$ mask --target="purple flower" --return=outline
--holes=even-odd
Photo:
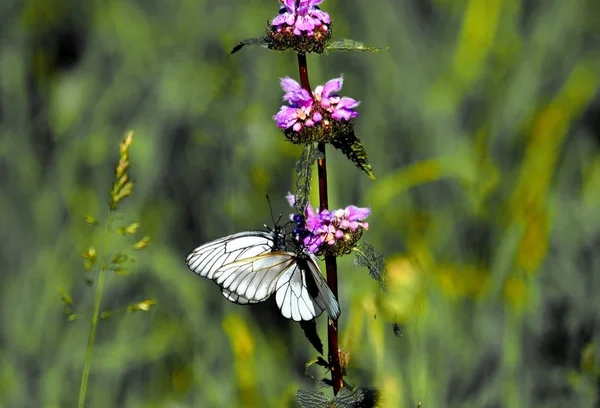
[[[283,129],[287,129],[291,128],[298,133],[305,127],[311,127],[322,121],[327,125],[329,118],[339,121],[347,121],[359,115],[353,109],[359,105],[359,102],[349,97],[341,97],[336,93],[342,88],[343,77],[330,80],[324,85],[316,87],[313,96],[297,82],[289,77],[281,78],[281,86],[285,93],[282,99],[289,104],[281,107],[279,112],[272,117],[277,121],[277,126]]]
[[[370,226],[363,220],[370,215],[371,211],[369,208],[362,208],[351,205],[343,209],[339,209],[332,212],[326,209],[321,211],[315,212],[309,204],[305,210],[305,214],[294,214],[291,218],[297,225],[295,232],[296,238],[306,249],[309,253],[317,253],[324,249],[324,247],[332,247],[339,243],[342,245],[348,240],[352,246],[364,231]],[[288,200],[290,203],[295,202],[295,198],[291,199],[292,195],[288,195]]]
[[[332,118],[338,120],[342,119],[348,121],[352,118],[358,116],[358,112],[352,110],[356,107],[361,103],[349,97],[342,97],[339,102],[334,108],[332,114]]]
[[[352,118],[358,116],[358,112],[352,110],[357,107],[360,102],[348,97],[341,97],[336,93],[341,90],[343,82],[343,76],[330,80],[324,85],[315,88],[314,97],[321,107],[331,114],[331,117],[339,121],[342,120],[348,121]]]
[[[328,28],[327,25],[331,23],[330,16],[325,12],[321,11],[318,6],[323,0],[300,0],[297,8],[295,0],[280,0],[282,4],[278,16],[271,22],[271,26],[275,28],[277,32],[288,31],[293,32],[294,35],[299,36],[305,34],[312,37],[314,29],[320,27],[326,32]]]
[[[283,99],[290,104],[282,106],[277,114],[273,116],[277,123],[278,127],[285,129],[291,128],[298,133],[304,126],[313,126],[322,119],[321,115],[314,111],[313,100],[309,92],[301,87],[296,81],[288,77],[280,79],[282,88],[285,92]]]
[[[322,223],[330,223],[333,219],[333,215],[326,209],[319,213],[319,221]]]
[[[281,84],[282,88],[285,92],[283,99],[291,104],[294,104],[300,106],[312,106],[313,100],[309,92],[303,88],[301,86],[298,82],[289,77],[285,77],[281,79]]]

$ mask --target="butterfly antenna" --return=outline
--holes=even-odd
[[[266,199],[268,203],[270,214],[271,219],[273,224],[273,228],[270,227],[265,224],[264,223],[264,227],[268,229],[269,231],[274,232],[275,229],[277,229],[277,224],[274,219],[273,210],[272,212],[272,207],[268,193],[266,196]]]
[[[272,212],[272,207],[269,196],[268,197],[268,193],[266,196],[266,199],[268,203],[271,219],[273,223],[273,225],[276,225],[274,218],[273,211]]]

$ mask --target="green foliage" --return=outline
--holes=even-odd
[[[297,174],[295,198],[296,201],[295,206],[299,214],[303,214],[310,200],[312,176],[313,175],[312,170],[318,159],[323,158],[322,154],[313,143],[304,145],[302,152],[296,163],[295,169]]]
[[[366,173],[371,179],[375,180],[375,176],[369,163],[367,154],[362,143],[355,134],[354,131],[342,133],[340,138],[334,138],[331,142],[332,146],[339,150],[360,169]]]
[[[1,6],[0,77],[0,256],[2,267],[0,322],[0,407],[75,407],[88,334],[93,291],[80,280],[97,284],[101,245],[91,273],[82,268],[82,254],[101,241],[105,230],[93,221],[107,219],[106,190],[114,180],[115,148],[125,128],[134,128],[137,135],[131,155],[136,186],[114,227],[121,228],[137,221],[152,240],[149,251],[133,251],[134,238],[111,233],[110,254],[121,252],[136,256],[128,277],[107,273],[103,306],[114,311],[110,319],[100,321],[88,391],[88,407],[241,406],[285,407],[295,405],[295,390],[312,386],[297,368],[316,354],[298,327],[274,318],[271,305],[242,307],[227,303],[213,284],[200,280],[186,269],[183,259],[191,247],[228,233],[256,228],[269,220],[264,194],[271,196],[275,213],[290,213],[284,197],[295,175],[290,163],[300,155],[301,148],[283,140],[272,119],[280,105],[278,78],[296,70],[293,54],[264,52],[227,56],[237,39],[252,36],[278,11],[276,2],[217,2],[182,0],[173,2],[25,0]],[[384,54],[331,53],[326,59],[308,55],[312,80],[319,84],[344,72],[344,92],[362,101],[357,129],[379,178],[369,181],[340,154],[328,154],[329,195],[332,208],[350,202],[373,209],[364,239],[384,253],[389,289],[383,295],[365,268],[353,268],[351,259],[340,259],[341,347],[352,353],[352,380],[379,387],[383,406],[396,407],[532,407],[592,406],[598,397],[594,369],[552,359],[544,338],[578,339],[600,308],[594,289],[599,286],[600,164],[598,145],[590,123],[599,88],[599,2],[590,0],[536,2],[529,9],[514,1],[432,0],[429,11],[412,7],[418,2],[376,1],[368,8],[361,2],[326,0],[322,8],[335,17],[337,35],[391,46]],[[79,49],[70,65],[56,55],[70,29]],[[568,345],[567,360],[577,362],[588,341],[599,344],[595,334]],[[146,314],[117,312],[147,298],[160,302]],[[396,316],[403,335],[396,338],[389,324]],[[72,306],[61,302],[59,288],[73,300]]]
[[[240,41],[240,43],[233,48],[230,54],[233,54],[240,50],[245,46],[250,45],[254,45],[269,49],[273,48],[273,44],[269,37],[258,37],[256,38],[251,38]]]
[[[383,48],[368,46],[358,41],[350,39],[344,38],[336,38],[324,48],[326,52],[337,51],[364,51],[377,52],[384,51],[389,49],[389,47]]]
[[[382,291],[385,291],[386,286],[385,265],[385,261],[382,255],[376,251],[372,245],[364,243],[359,243],[352,249],[355,253],[354,266],[359,267],[366,267],[369,271],[370,276],[376,281],[377,281]]]
[[[359,389],[351,391],[346,388],[342,388],[338,395],[331,399],[329,399],[321,392],[309,390],[300,390],[295,394],[300,407],[305,408],[374,408],[378,401],[375,390],[371,389]]]

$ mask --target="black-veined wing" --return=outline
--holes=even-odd
[[[270,252],[284,249],[285,245],[285,241],[280,228],[276,227],[272,232],[256,231],[251,231],[243,232],[224,237],[207,243],[193,250],[186,258],[186,264],[191,270],[201,276],[213,280],[215,271],[226,264]],[[222,289],[223,296],[234,303],[243,304],[256,303],[256,302],[239,296],[225,289]]]
[[[299,255],[296,253],[296,260],[298,267],[302,272],[303,277],[303,281],[307,288],[310,295],[321,309],[326,310],[329,316],[333,319],[337,319],[340,314],[340,310],[338,302],[335,296],[329,287],[318,266],[318,260],[315,255],[303,253]],[[311,272],[310,274],[306,273],[307,269]]]
[[[255,231],[248,231],[227,236],[207,243],[193,250],[186,258],[186,264],[191,270],[201,276],[209,279],[213,279],[214,272],[224,265],[237,261],[273,251],[278,249],[276,241],[276,234],[273,232]]]
[[[258,303],[259,301],[250,300],[240,296],[235,293],[222,288],[221,291],[222,295],[228,300],[234,303],[242,305]]]
[[[314,256],[302,253],[298,255],[290,252],[270,252],[224,265],[214,273],[214,281],[232,296],[236,295],[240,298],[252,303],[264,301],[276,291],[276,302],[283,316],[296,321],[311,320],[321,314],[324,309],[332,319],[336,319],[340,313],[339,304],[321,274]]]

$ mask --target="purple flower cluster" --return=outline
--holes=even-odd
[[[363,221],[372,211],[368,208],[360,208],[353,205],[348,206],[344,209],[339,209],[332,212],[326,209],[321,211],[315,212],[310,205],[306,205],[305,214],[292,214],[291,219],[298,225],[294,230],[294,236],[305,248],[309,253],[317,253],[328,247],[333,247],[340,243],[344,244],[344,240],[352,245],[356,242],[362,233],[362,230],[367,230],[369,226],[368,222]],[[290,194],[286,197],[291,206],[295,206],[295,196]]]
[[[297,8],[296,5],[296,0],[280,0],[282,4],[279,14],[271,23],[272,27],[278,32],[293,32],[294,35],[299,36],[305,34],[308,36],[312,36],[315,29],[319,28],[323,31],[327,31],[331,21],[329,15],[325,12],[320,10],[318,6],[324,0],[300,0]]]
[[[348,121],[352,118],[358,116],[358,112],[352,110],[359,105],[359,102],[350,97],[340,97],[337,93],[342,87],[343,81],[343,77],[333,79],[327,82],[325,85],[317,86],[311,97],[310,93],[294,80],[289,77],[281,78],[281,86],[286,93],[283,98],[288,104],[281,107],[279,112],[273,117],[276,121],[278,127],[285,129],[291,128],[298,133],[304,127],[312,127],[317,123],[322,122],[322,126],[328,126],[331,119],[339,121]]]

